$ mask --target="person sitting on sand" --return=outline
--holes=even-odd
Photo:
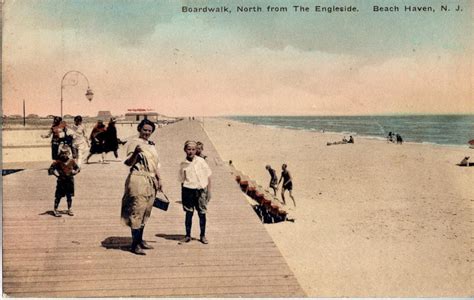
[[[347,142],[347,143],[351,143],[354,144],[354,138],[351,136],[350,136],[348,141]]]
[[[269,187],[273,189],[275,197],[278,189],[278,178],[276,174],[276,172],[270,165],[266,165],[266,167],[265,167],[268,171],[271,177],[269,185]]]
[[[470,166],[469,161],[470,157],[468,156],[466,156],[459,164],[459,166]]]
[[[284,205],[286,205],[285,197],[284,194],[287,189],[295,207],[296,207],[296,203],[294,198],[292,195],[292,186],[293,188],[292,182],[292,178],[290,173],[287,169],[287,164],[283,164],[282,167],[282,171],[280,179],[277,186],[278,186],[281,181],[283,180],[282,190],[281,194],[282,200]]]
[[[327,142],[327,146],[333,145],[346,144],[350,142],[344,137],[343,138],[341,141],[331,142]]]

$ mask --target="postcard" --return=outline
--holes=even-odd
[[[472,2],[467,0],[374,0],[362,1],[340,0],[140,0],[76,0],[3,0],[2,5],[2,186],[3,230],[2,289],[5,297],[460,297],[472,296],[472,212],[474,168],[474,103],[472,93]],[[152,193],[160,191],[170,198],[168,211],[151,209]],[[190,164],[198,164],[195,180],[177,175]]]

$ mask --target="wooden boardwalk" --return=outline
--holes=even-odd
[[[76,178],[76,195],[73,201],[75,217],[64,215],[58,219],[51,215],[56,178],[47,175],[48,162],[43,169],[26,170],[3,177],[3,294],[15,297],[214,297],[305,297],[304,293],[276,246],[249,205],[198,122],[183,121],[158,130],[154,136],[161,159],[161,171],[164,182],[164,189],[171,201],[170,209],[166,212],[154,209],[143,237],[156,248],[148,251],[146,256],[138,256],[127,251],[131,241],[129,228],[120,224],[120,208],[124,182],[129,170],[123,163],[116,161],[105,164],[94,163],[84,166],[82,171]],[[177,244],[184,234],[184,214],[180,202],[180,187],[177,181],[178,164],[184,157],[183,144],[186,139],[194,139],[203,141],[209,164],[213,172],[212,181],[213,197],[209,205],[207,235],[210,242],[207,246],[196,240],[184,245]],[[196,214],[193,220],[193,237],[199,237],[199,222]],[[59,210],[66,209],[66,200],[62,199]]]

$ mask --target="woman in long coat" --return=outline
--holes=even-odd
[[[118,152],[117,152],[119,145],[119,140],[117,136],[117,130],[115,124],[116,124],[116,120],[115,118],[111,118],[107,126],[105,139],[104,150],[105,153],[112,152],[114,153],[115,158],[118,158]]]
[[[87,158],[86,157],[86,161],[87,165],[89,163],[89,159],[95,154],[102,154],[101,161],[103,163],[105,159],[104,146],[105,143],[106,129],[105,125],[102,120],[98,120],[97,123],[92,130],[90,135],[91,145],[89,152],[90,152]]]
[[[131,168],[125,183],[125,191],[122,200],[121,218],[124,223],[131,228],[132,241],[131,248],[131,252],[140,255],[145,255],[144,249],[153,249],[143,238],[144,227],[151,214],[153,204],[157,191],[161,189],[160,177],[158,172],[159,164],[158,154],[154,144],[149,138],[155,129],[155,123],[145,119],[138,125],[139,137],[129,141],[127,147],[127,157],[124,163]]]

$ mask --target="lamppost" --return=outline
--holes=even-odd
[[[82,73],[78,71],[72,70],[67,72],[66,72],[62,78],[61,83],[61,94],[60,107],[61,117],[63,117],[63,90],[65,86],[64,81],[68,74],[73,73],[79,74],[83,76],[86,79],[88,87],[86,92],[85,95],[89,102],[92,101],[93,96],[94,94],[92,90],[91,91],[90,86],[88,78]],[[77,81],[74,83],[68,85],[77,85]]]

